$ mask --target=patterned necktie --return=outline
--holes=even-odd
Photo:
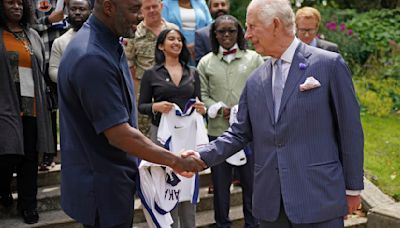
[[[275,122],[276,122],[278,118],[279,110],[281,102],[282,94],[283,94],[284,82],[282,71],[282,61],[281,59],[277,59],[279,60],[275,61],[274,68],[275,75],[274,80],[273,91],[274,106]]]

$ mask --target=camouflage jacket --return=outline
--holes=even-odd
[[[125,49],[126,56],[130,67],[134,66],[136,70],[136,78],[141,79],[143,75],[144,71],[150,68],[154,65],[155,61],[155,47],[157,36],[150,30],[145,26],[143,20],[138,26],[134,38],[128,39],[128,43]],[[176,25],[163,20],[163,26],[162,30],[167,29],[180,29]]]

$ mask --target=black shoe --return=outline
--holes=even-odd
[[[5,195],[1,195],[0,198],[0,204],[7,208],[12,206],[13,202],[13,199],[11,194],[7,194]]]
[[[21,216],[23,217],[25,223],[28,224],[34,224],[38,222],[39,218],[38,212],[35,210],[24,210],[21,212]]]

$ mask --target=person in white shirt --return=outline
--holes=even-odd
[[[89,16],[91,12],[90,7],[91,9],[91,4],[89,0],[70,0],[67,2],[68,14],[68,19],[71,27],[68,31],[58,38],[54,40],[51,51],[49,63],[49,74],[50,78],[53,82],[57,83],[57,78],[58,70],[62,55],[65,49],[78,30],[80,29]]]

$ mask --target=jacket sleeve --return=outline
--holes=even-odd
[[[330,89],[332,98],[333,114],[336,120],[338,145],[339,145],[339,151],[344,173],[346,189],[349,190],[363,190],[363,180],[364,144],[364,140],[360,117],[360,110],[353,85],[350,71],[342,58],[339,54],[334,62],[334,76],[330,78]]]
[[[138,111],[142,114],[153,116],[152,107],[153,101],[153,92],[152,88],[151,83],[152,74],[155,73],[150,69],[145,71],[143,77],[141,81],[140,89],[140,93],[138,103]]]

